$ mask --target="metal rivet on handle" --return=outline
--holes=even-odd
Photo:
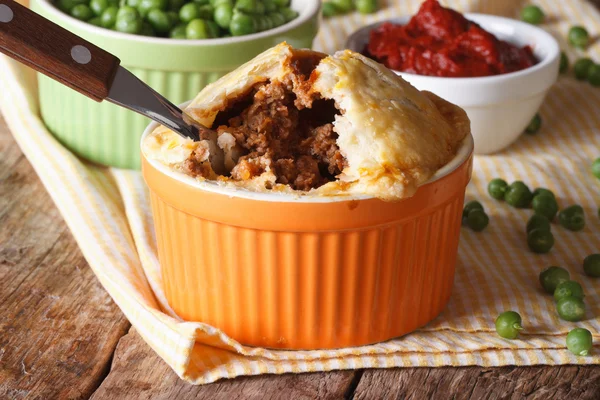
[[[4,4],[0,4],[0,22],[3,23],[7,23],[13,20],[14,14],[11,8],[8,6]]]
[[[90,51],[85,47],[81,45],[75,45],[71,50],[71,56],[73,60],[80,64],[86,64],[90,62],[92,57]]]

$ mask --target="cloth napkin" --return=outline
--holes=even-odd
[[[600,183],[590,172],[591,161],[600,155],[600,89],[575,80],[571,75],[562,77],[549,94],[541,110],[544,126],[536,136],[524,135],[508,149],[495,155],[475,157],[473,178],[467,189],[467,200],[480,199],[490,216],[489,228],[479,234],[464,228],[461,235],[454,290],[446,310],[435,320],[412,334],[383,343],[361,347],[322,351],[278,351],[241,345],[218,330],[203,323],[184,322],[170,310],[163,293],[148,195],[140,172],[101,167],[80,160],[63,147],[49,134],[39,117],[35,74],[2,55],[0,59],[0,107],[16,140],[38,174],[66,221],[89,264],[104,287],[144,339],[182,379],[194,384],[203,384],[240,375],[412,366],[491,366],[549,364],[600,364],[600,280],[583,275],[582,260],[586,255],[600,251],[600,221],[597,212],[600,201]],[[561,207],[579,203],[586,211],[586,228],[580,232],[568,232],[557,225],[553,229],[557,244],[547,255],[535,255],[527,249],[524,228],[532,210],[518,210],[490,198],[486,192],[487,183],[497,176],[509,181],[521,179],[531,187],[547,187],[556,193]],[[583,285],[586,295],[587,319],[576,324],[558,319],[552,296],[543,293],[538,282],[538,273],[550,264],[563,266]],[[575,24],[585,25],[594,38],[600,33],[600,13],[586,1],[537,0],[550,22],[543,26],[557,37],[572,61],[580,56],[565,43],[568,28]],[[418,9],[419,1],[396,0],[372,16],[362,16],[357,13],[325,20],[315,44],[316,49],[330,53],[341,48],[347,35],[364,24],[391,17],[412,14]],[[524,1],[463,0],[445,3],[466,12],[479,12],[515,17]],[[573,327],[585,327],[593,333],[596,346],[591,357],[575,357],[565,347],[565,336]],[[504,340],[494,332],[494,319],[504,310],[516,310],[522,315],[525,328],[518,340]],[[600,43],[587,50],[589,55],[600,61]]]

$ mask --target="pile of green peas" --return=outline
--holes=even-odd
[[[466,203],[463,209],[463,224],[467,226],[474,231],[479,232],[485,229],[489,223],[489,218],[480,202],[473,200]]]
[[[296,18],[299,13],[289,8],[290,0],[118,0],[56,0],[58,8],[75,18],[97,26],[125,33],[177,39],[203,39],[246,35],[271,29],[282,25]]]
[[[322,3],[322,15],[327,18],[338,15],[343,15],[355,10],[363,14],[372,14],[378,10],[378,0],[329,0]]]

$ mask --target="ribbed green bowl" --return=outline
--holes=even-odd
[[[77,20],[61,12],[47,0],[31,0],[31,9],[76,34],[120,58],[121,64],[176,105],[191,99],[205,86],[267,49],[283,41],[295,47],[310,48],[318,29],[320,6],[320,0],[292,0],[292,8],[300,13],[299,17],[287,24],[272,30],[242,37],[204,40],[178,40],[146,37],[120,33],[96,27]],[[41,115],[48,129],[68,148],[76,154],[92,162],[121,168],[140,169],[139,141],[142,133],[150,120],[135,113],[106,102],[97,103],[43,75],[39,74],[39,94]]]

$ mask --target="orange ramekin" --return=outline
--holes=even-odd
[[[426,324],[438,315],[448,302],[453,284],[465,190],[471,176],[473,141],[470,135],[464,142],[456,157],[427,183],[421,186],[413,197],[397,202],[388,202],[366,197],[300,197],[278,193],[256,193],[217,186],[214,182],[200,182],[142,155],[143,174],[150,192],[165,294],[170,306],[184,320],[208,323],[242,344],[280,349],[328,349],[371,344],[404,335]],[[150,124],[141,140],[158,125]]]

